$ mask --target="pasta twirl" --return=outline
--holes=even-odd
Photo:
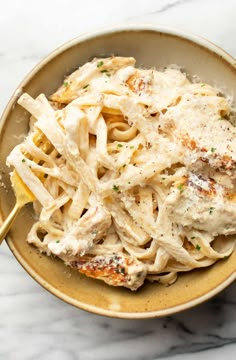
[[[29,232],[27,241],[48,255],[58,256],[68,265],[91,277],[102,280],[113,286],[123,286],[136,291],[146,279],[172,285],[180,272],[212,265],[215,261],[229,256],[234,251],[236,227],[236,142],[235,129],[229,120],[233,110],[228,100],[220,95],[217,89],[202,83],[191,83],[184,73],[173,67],[160,71],[135,68],[135,58],[111,57],[102,59],[93,59],[68,76],[59,89],[47,99],[42,93],[35,99],[24,93],[17,102],[31,113],[30,131],[24,141],[13,149],[7,160],[8,165],[13,166],[19,175],[35,196],[34,208],[38,219]]]

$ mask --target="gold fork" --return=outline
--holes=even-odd
[[[19,212],[24,205],[35,200],[35,198],[33,194],[24,183],[20,177],[15,170],[14,170],[11,176],[11,180],[13,188],[15,193],[16,199],[16,203],[12,210],[6,219],[3,223],[0,229],[0,244],[1,244],[11,227]]]

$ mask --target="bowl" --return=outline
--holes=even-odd
[[[21,141],[21,134],[26,134],[28,130],[29,114],[15,103],[22,92],[26,92],[35,97],[42,92],[48,95],[54,92],[63,81],[65,75],[69,74],[79,66],[97,56],[105,56],[113,54],[123,56],[134,56],[137,60],[137,65],[149,68],[154,66],[161,67],[170,64],[177,64],[183,66],[189,76],[198,75],[203,81],[212,85],[219,86],[232,94],[236,100],[236,61],[222,49],[202,38],[176,30],[161,26],[149,25],[123,25],[81,36],[63,45],[54,51],[36,66],[24,80],[15,92],[9,102],[1,119],[0,138],[0,165],[2,186],[0,188],[0,208],[1,220],[4,220],[14,205],[15,199],[9,178],[9,169],[5,166],[6,157],[14,146]],[[135,292],[122,288],[111,287],[100,281],[88,278],[65,266],[62,261],[42,255],[32,246],[25,242],[27,233],[34,221],[32,206],[28,205],[21,212],[6,239],[9,247],[19,262],[32,277],[47,290],[61,299],[79,308],[98,314],[114,317],[135,319],[157,317],[168,315],[190,308],[214,296],[235,280],[236,276],[236,251],[226,260],[219,261],[212,267],[181,274],[176,283],[168,287],[155,283],[146,283],[139,291]]]

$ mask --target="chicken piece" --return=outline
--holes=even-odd
[[[77,70],[67,77],[64,82],[55,93],[50,96],[50,100],[60,103],[64,104],[68,104],[75,99],[81,96],[90,91],[94,82],[100,84],[96,81],[100,78],[104,78],[104,74],[112,75],[122,68],[135,65],[135,59],[131,57],[110,57],[106,58],[102,58],[98,59],[96,58],[82,66]],[[98,89],[101,87],[98,84]],[[96,86],[93,87],[97,88]]]
[[[182,144],[187,150],[185,153],[185,158],[183,161],[187,166],[188,164],[189,169],[198,167],[199,169],[203,169],[205,165],[210,165],[213,169],[217,169],[223,173],[225,173],[231,176],[236,177],[236,142],[234,139],[235,145],[235,149],[231,151],[233,143],[232,136],[226,141],[223,140],[223,151],[217,149],[217,147],[210,147],[209,144],[201,147],[200,148],[195,137],[191,138],[186,134],[182,134],[179,138]],[[229,139],[230,143],[230,146],[226,144]],[[224,136],[222,132],[222,139],[224,139],[225,134]]]
[[[182,96],[176,106],[170,107],[162,118],[161,129],[167,126],[170,122],[175,124],[172,128],[172,134],[183,146],[183,162],[186,166],[191,167],[197,166],[199,168],[203,167],[207,164],[214,169],[218,169],[222,172],[232,176],[236,177],[236,128],[227,120],[223,117],[230,115],[230,107],[228,102],[225,98],[218,96],[212,94],[208,96],[198,95],[189,93]]]
[[[189,82],[186,77],[186,74],[180,72],[174,69],[167,68],[164,72],[151,70],[135,69],[135,71],[126,81],[126,85],[131,92],[139,96],[139,102],[143,103],[142,102],[142,96],[146,111],[146,115],[150,114],[149,115],[153,118],[160,116],[160,112],[165,113],[167,107],[176,105],[181,98],[181,94],[185,92],[185,86],[189,85]],[[155,98],[155,101],[152,100]]]
[[[184,178],[175,185],[166,200],[166,207],[172,221],[190,229],[195,229],[208,232],[214,236],[221,235],[228,235],[236,233],[236,193],[232,190],[226,188],[215,181],[215,180],[204,177],[198,174],[191,173],[188,178]]]
[[[153,76],[152,75],[152,71],[148,70],[142,70],[136,69],[135,73],[133,74],[127,79],[126,83],[130,90],[135,93],[138,94],[144,92],[144,93],[148,93],[149,85],[151,85]]]
[[[92,246],[103,238],[106,234],[111,224],[111,217],[108,211],[102,206],[98,206],[94,207],[92,205],[85,214],[77,221],[73,224],[72,229],[64,232],[65,236],[58,241],[60,242],[49,242],[48,247],[51,252],[56,255],[63,257],[64,255],[68,256],[83,255],[87,253]]]
[[[169,90],[166,92],[171,92],[177,87],[183,87],[190,84],[187,78],[186,79],[186,74],[182,73],[175,69],[167,68],[163,73],[162,71],[150,70],[136,69],[135,73],[129,77],[129,78],[126,82],[128,86],[132,92],[137,93],[148,88],[148,85],[151,85],[150,92],[158,96],[163,95],[162,90]],[[165,92],[164,95],[168,95]]]
[[[79,270],[82,273],[89,277],[97,279],[102,280],[108,284],[114,286],[122,286],[128,288],[132,290],[137,290],[143,283],[147,274],[147,270],[144,264],[140,262],[134,257],[120,253],[108,255],[100,256],[94,256],[96,257],[85,256],[73,261],[69,262],[68,265]]]

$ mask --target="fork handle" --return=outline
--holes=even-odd
[[[21,208],[17,202],[14,207],[8,216],[3,223],[0,229],[0,244],[1,244],[11,227],[13,223]]]

